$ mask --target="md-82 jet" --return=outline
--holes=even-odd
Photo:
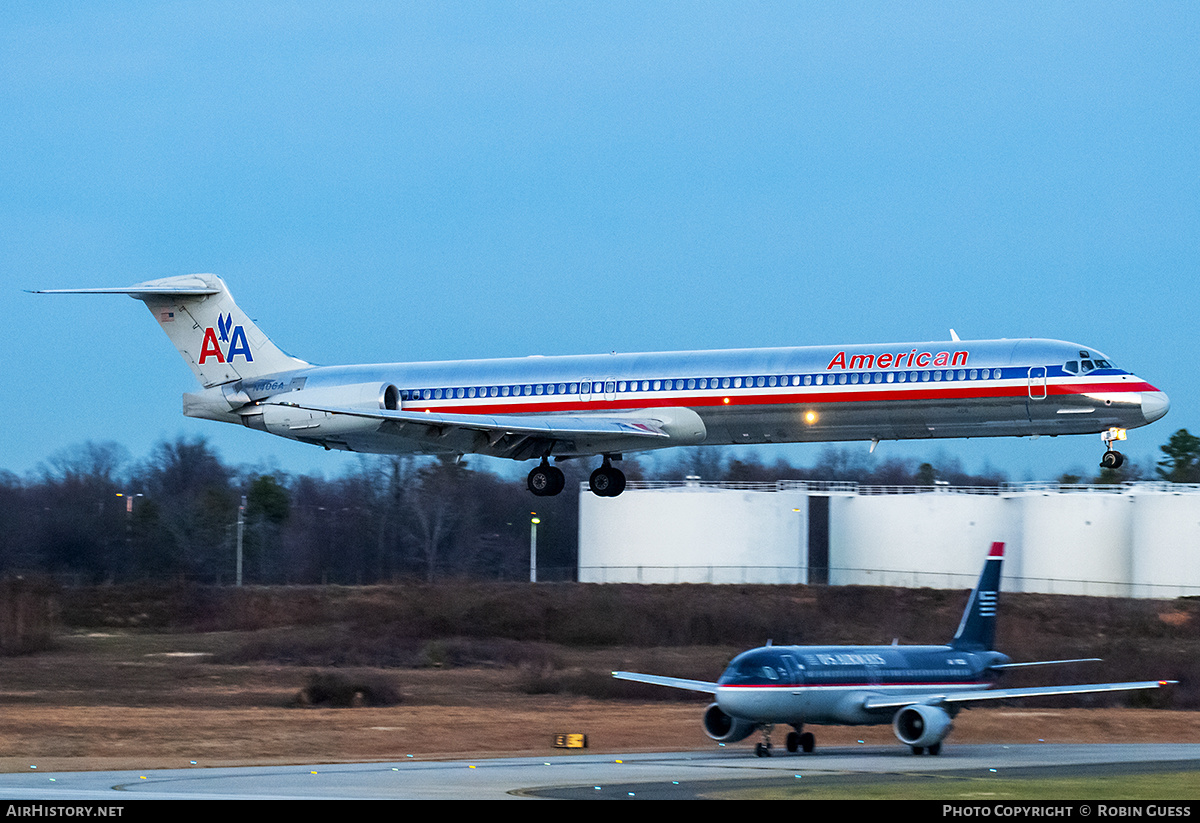
[[[129,287],[43,290],[36,293],[125,294],[144,302],[204,387],[183,397],[184,415],[233,423],[329,449],[388,454],[481,455],[539,462],[528,475],[528,488],[537,496],[555,495],[565,487],[563,471],[549,461],[598,455],[602,462],[590,476],[590,489],[599,496],[617,496],[625,487],[625,475],[612,464],[627,453],[684,445],[746,445],[801,442],[870,441],[872,450],[881,440],[1101,433],[1105,446],[1101,466],[1117,469],[1124,459],[1111,445],[1128,430],[1162,418],[1170,405],[1166,394],[1087,345],[1035,339],[938,342],[518,358],[319,367],[289,355],[274,345],[235,303],[222,279],[210,273],[156,279]]]
[[[757,756],[770,756],[773,726],[786,723],[794,728],[785,738],[788,752],[814,751],[814,734],[802,730],[805,725],[891,725],[896,737],[916,754],[938,755],[956,714],[964,707],[994,700],[1153,689],[1175,682],[1167,680],[1001,689],[991,688],[1001,671],[1020,667],[1095,661],[1090,659],[1012,663],[1007,656],[993,649],[1004,543],[993,543],[977,585],[970,595],[954,638],[943,646],[765,646],[737,655],[715,683],[631,672],[612,672],[619,679],[708,693],[716,698],[703,713],[702,726],[710,738],[722,743],[738,742],[761,730],[763,740],[754,746]]]

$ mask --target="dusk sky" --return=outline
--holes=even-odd
[[[163,438],[204,435],[228,462],[336,475],[356,459],[229,425],[183,418],[180,397],[198,384],[143,305],[124,296],[30,295],[24,289],[113,286],[197,271],[222,275],[238,302],[285,351],[320,364],[560,354],[937,340],[1050,337],[1092,346],[1169,394],[1172,406],[1164,420],[1131,432],[1123,451],[1149,471],[1176,429],[1200,433],[1200,395],[1192,361],[1200,290],[1200,5],[1193,3],[673,3],[117,2],[10,2],[0,5],[0,323],[6,331],[0,469],[26,475],[53,453],[87,441],[117,441],[140,460]],[[1098,434],[1078,437],[881,443],[874,456],[959,461],[966,471],[1003,470],[1013,481],[1095,473],[1103,447]],[[811,465],[823,445],[766,448],[761,454]]]

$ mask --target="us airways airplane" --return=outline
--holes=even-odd
[[[977,585],[970,595],[955,637],[944,646],[766,646],[738,654],[715,683],[645,674],[613,672],[615,678],[714,694],[715,700],[703,713],[703,728],[712,739],[723,743],[741,741],[760,729],[764,739],[754,747],[758,757],[771,755],[770,734],[775,723],[792,725],[785,742],[789,752],[811,752],[815,744],[813,733],[803,731],[803,725],[892,725],[896,737],[916,754],[938,755],[956,714],[964,707],[988,701],[1056,695],[1155,689],[1176,681],[1150,681],[1001,689],[990,688],[999,674],[1009,668],[1088,661],[1069,660],[1014,663],[993,648],[1004,543],[993,543]]]
[[[1115,469],[1124,459],[1110,444],[1125,437],[1125,430],[1152,422],[1168,411],[1167,395],[1088,346],[1047,339],[942,342],[546,357],[319,367],[284,353],[236,305],[223,281],[211,273],[165,278],[119,288],[43,290],[36,293],[125,294],[144,302],[202,384],[203,391],[183,395],[184,415],[238,424],[329,449],[372,453],[477,454],[541,462],[528,474],[528,487],[536,496],[557,495],[564,487],[564,473],[549,461],[600,455],[603,463],[591,474],[590,487],[599,496],[617,496],[625,487],[625,475],[611,463],[624,453],[695,444],[729,445],[862,440],[875,445],[882,440],[1101,433],[1105,448],[1102,465]]]

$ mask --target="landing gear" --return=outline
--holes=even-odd
[[[533,469],[529,474],[527,480],[527,486],[532,493],[537,496],[553,496],[559,494],[565,486],[565,478],[563,472],[555,466],[551,466],[546,458],[543,458],[541,464]]]
[[[1116,470],[1122,466],[1125,459],[1123,454],[1112,449],[1112,441],[1126,440],[1126,429],[1111,428],[1101,434],[1101,438],[1105,445],[1106,451],[1102,457],[1100,465],[1102,469]]]
[[[800,751],[807,753],[811,753],[815,747],[815,739],[813,734],[808,732],[801,732],[798,726],[795,731],[789,732],[786,738],[786,745],[788,752],[793,753]]]
[[[764,724],[761,728],[763,741],[755,745],[755,755],[758,757],[770,757],[772,748],[770,740],[771,733],[773,729],[773,725],[769,724]]]
[[[927,752],[930,756],[936,756],[940,754],[941,748],[941,743],[939,742],[926,747],[912,746],[911,748],[914,755],[921,755]]]
[[[591,491],[599,497],[615,497],[621,494],[626,486],[626,479],[624,473],[612,466],[610,456],[606,455],[603,459],[603,464],[590,475],[589,484]]]

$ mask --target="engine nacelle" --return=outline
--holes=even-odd
[[[266,402],[240,409],[244,425],[279,435],[301,439],[322,441],[326,438],[376,431],[381,423],[378,419],[314,410],[324,408],[335,408],[366,411],[385,410],[397,410],[401,407],[399,390],[394,385],[375,382],[340,386],[306,388],[272,395]]]
[[[717,703],[712,703],[706,709],[703,716],[703,727],[707,735],[714,740],[723,743],[731,743],[740,741],[751,735],[755,730],[757,724],[738,718],[732,717],[724,712]]]
[[[915,704],[904,708],[897,712],[893,721],[893,729],[896,736],[902,743],[915,747],[927,747],[940,743],[952,730],[952,718],[947,712],[934,706]]]
[[[270,395],[269,401],[300,405],[343,408],[359,410],[400,410],[400,393],[397,387],[389,383],[371,382],[367,383],[309,387]]]

